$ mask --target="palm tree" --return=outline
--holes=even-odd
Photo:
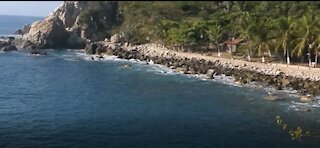
[[[294,43],[296,43],[296,45],[292,52],[292,56],[293,55],[295,54],[297,57],[301,57],[303,54],[303,53],[307,47],[311,42],[310,38],[311,36],[311,27],[313,23],[305,14],[296,24],[297,29],[295,29],[296,33],[301,35],[297,38],[292,41]]]
[[[239,29],[239,24],[241,24],[241,19],[243,14],[247,12],[246,10],[247,4],[247,2],[243,1],[235,1],[233,5],[232,9],[229,16],[231,21],[231,24],[235,24],[232,26],[232,30],[233,36],[235,36]]]
[[[313,53],[315,56],[315,67],[317,67],[318,53],[318,52],[320,48],[320,35],[319,37],[320,31],[320,24],[318,23],[316,23],[314,27],[312,29],[312,36],[310,41],[311,43],[309,44],[309,48],[310,52],[309,50],[310,55],[309,57],[311,56],[311,50],[314,49]],[[309,58],[309,63],[311,59]],[[316,22],[318,22],[317,20]]]
[[[221,41],[222,36],[222,32],[223,30],[219,23],[216,21],[212,24],[214,25],[210,25],[209,29],[208,27],[208,31],[209,39],[210,41],[215,43],[218,50],[218,57],[222,56],[221,55],[219,43],[220,39]]]
[[[277,31],[275,41],[275,53],[279,54],[279,53],[283,52],[283,57],[286,57],[286,60],[288,66],[290,63],[290,49],[289,51],[290,46],[289,41],[291,41],[292,37],[292,31],[294,24],[294,19],[290,14],[294,8],[295,7],[291,7],[296,4],[295,3],[283,1],[278,4],[280,5],[276,5],[276,11],[282,15],[281,17],[275,20],[277,25]]]
[[[317,68],[318,55],[318,51],[320,47],[320,44],[318,40],[317,43],[318,41],[318,46],[316,46],[315,53],[315,68]]]
[[[239,29],[240,35],[239,37],[244,39],[248,42],[249,41],[250,33],[249,31],[251,26],[255,25],[252,21],[250,17],[250,14],[247,12],[242,12],[241,19],[240,17],[239,24]],[[247,43],[246,45],[247,53],[247,57],[250,62],[251,60],[251,50],[252,48],[250,43]]]
[[[269,45],[269,43],[273,38],[270,33],[269,30],[268,22],[267,22],[263,20],[258,20],[250,27],[249,28],[249,38],[251,41],[252,47],[256,47],[258,54],[259,57],[261,57],[262,62],[265,62],[264,52],[270,50]]]
[[[317,31],[319,27],[318,21],[319,19],[317,16],[317,11],[316,13],[315,8],[313,8],[310,6],[309,8],[308,6],[307,12],[297,21],[295,25],[296,29],[295,30],[297,34],[301,34],[299,35],[301,36],[291,42],[296,43],[296,45],[294,49],[293,50],[292,55],[294,55],[294,53],[297,57],[301,57],[307,48],[308,50],[309,48],[309,54],[311,54],[310,51],[313,47],[314,43],[318,37]]]
[[[281,18],[277,21],[279,28],[278,38],[276,38],[276,49],[275,47],[276,53],[279,53],[281,48],[283,52],[283,56],[286,56],[287,65],[291,64],[290,63],[290,59],[289,48],[288,46],[291,33],[293,26],[293,21],[294,19],[290,16],[287,17],[285,16]]]

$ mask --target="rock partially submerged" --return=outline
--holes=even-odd
[[[308,95],[304,95],[306,96],[301,96],[300,101],[305,102],[311,102],[312,101],[312,97]]]
[[[215,78],[214,77],[215,72],[214,69],[208,69],[206,76],[206,78],[211,79]]]
[[[131,65],[127,64],[123,65],[122,64],[122,68],[127,69],[133,67]]]
[[[6,45],[1,47],[1,44],[0,46],[0,50],[3,51],[16,51],[17,50],[16,46],[12,45]]]
[[[41,55],[47,55],[47,52],[44,51],[34,50],[30,52],[30,55],[40,56]]]
[[[270,94],[264,97],[265,100],[273,101],[278,100],[278,97],[274,95]]]
[[[13,51],[17,50],[16,46],[13,44],[14,38],[12,37],[0,37],[0,51]]]
[[[87,43],[86,47],[85,48],[85,52],[88,54],[96,54],[100,55],[103,51],[104,53],[104,48],[101,46],[104,46],[98,43]]]
[[[70,35],[69,34],[65,29],[65,28],[62,21],[57,17],[50,17],[48,18],[47,18],[43,21],[38,21],[32,24],[30,29],[28,33],[23,35],[22,40],[20,47],[23,48],[31,49],[35,47],[39,49],[52,48],[56,48],[67,47],[69,46],[67,41]]]

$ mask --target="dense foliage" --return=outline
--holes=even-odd
[[[105,1],[83,1],[84,5],[88,7],[84,7],[80,13],[79,18],[79,25],[83,27],[81,28],[87,30],[86,37],[92,39],[90,40],[97,41],[103,39],[111,35],[108,31],[109,30],[117,23],[116,15],[117,11],[117,3]],[[94,37],[92,32],[96,33]]]
[[[247,43],[242,47],[237,48],[238,52],[248,56],[262,57],[267,56],[274,56],[290,62],[290,59],[297,61],[306,61],[309,56],[313,60],[317,60],[317,53],[320,47],[320,38],[318,34],[320,34],[320,2],[312,1],[269,1],[171,1],[147,1],[143,2],[131,1],[119,2],[120,11],[123,15],[124,21],[114,32],[122,32],[130,42],[137,44],[149,42],[160,42],[168,46],[191,47],[195,50],[201,46],[215,45],[216,46],[232,38],[244,39]],[[310,56],[306,53],[311,53]]]

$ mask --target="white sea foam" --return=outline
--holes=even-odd
[[[73,55],[77,57],[77,58],[70,56],[72,57],[66,57],[67,60],[72,61],[78,61],[81,59],[87,61],[112,61],[125,62],[129,62],[145,66],[148,65],[147,72],[153,72],[157,74],[166,75],[172,75],[177,74],[184,75],[180,73],[163,65],[157,64],[155,64],[151,59],[149,62],[143,61],[141,61],[137,59],[131,59],[127,60],[125,59],[121,59],[116,56],[103,55],[102,54],[103,58],[99,58],[98,56],[94,55],[90,55],[86,54],[82,51],[78,51]],[[243,84],[238,83],[234,82],[234,78],[230,76],[221,75],[217,76],[214,76],[214,79],[207,79],[202,75],[197,75],[193,74],[191,75],[185,75],[188,77],[192,78],[196,78],[203,81],[208,81],[217,82],[221,83],[238,87],[260,88],[265,90],[266,92],[274,94],[287,94],[289,98],[290,97],[295,98],[299,97],[297,91],[289,88],[285,88],[282,90],[277,90],[271,86],[265,85],[263,85],[258,82],[251,82],[243,85]],[[320,95],[316,101],[315,101],[308,103],[291,102],[289,105],[290,108],[299,107],[299,106],[315,108],[319,108],[320,106]]]
[[[320,108],[320,100],[314,100],[310,102],[302,102],[292,101],[292,104],[294,104],[290,106],[300,107],[315,108]]]
[[[158,74],[167,75],[169,75],[178,74],[171,69],[170,69],[165,66],[159,64],[155,64],[152,60],[148,62],[139,60],[137,59],[128,59],[130,60],[118,58],[117,56],[109,55],[102,55],[103,58],[100,58],[96,55],[89,55],[83,52],[76,51],[73,55],[69,55],[65,56],[65,59],[69,61],[78,61],[82,60],[87,61],[110,61],[125,62],[129,62],[141,65],[148,65],[148,67],[147,71],[152,72],[154,72]]]

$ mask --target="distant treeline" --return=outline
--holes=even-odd
[[[241,53],[248,56],[260,57],[272,55],[287,60],[292,59],[296,61],[307,61],[308,56],[314,60],[320,47],[320,2],[314,1],[215,1],[121,1],[119,4],[119,9],[122,14],[123,20],[121,24],[116,26],[113,30],[114,33],[121,33],[127,37],[128,41],[134,44],[138,44],[150,42],[159,42],[168,46],[191,47],[195,50],[201,46],[215,45],[215,47],[224,42],[233,38],[245,40],[245,44],[237,48],[237,52]]]

